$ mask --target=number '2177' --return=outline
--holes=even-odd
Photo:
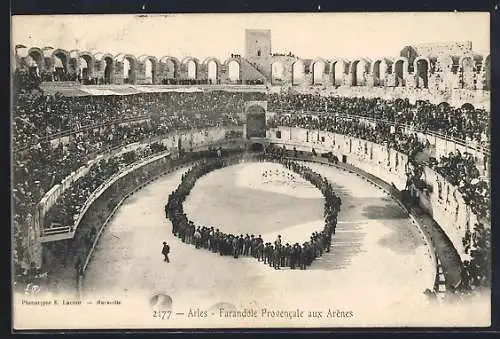
[[[162,319],[160,320],[170,319],[171,313],[171,311],[155,311],[157,310],[153,311],[153,318],[157,318]]]

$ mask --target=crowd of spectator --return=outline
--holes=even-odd
[[[267,160],[278,161],[287,169],[298,174],[318,188],[323,194],[325,198],[324,212],[325,220],[324,229],[319,232],[313,232],[309,239],[301,244],[297,243],[293,244],[286,243],[279,234],[274,242],[265,242],[261,236],[226,233],[213,226],[197,225],[187,217],[183,209],[183,203],[198,179],[208,173],[234,163],[237,159],[225,159],[221,156],[214,159],[208,159],[198,163],[182,176],[181,183],[175,191],[170,194],[165,209],[166,218],[170,219],[172,223],[172,233],[186,243],[194,245],[197,249],[202,248],[221,255],[230,255],[236,258],[240,256],[251,256],[276,269],[284,267],[304,269],[325,252],[329,252],[332,237],[335,233],[337,217],[341,204],[341,199],[335,195],[331,185],[324,177],[305,166],[290,160],[286,160],[277,153],[269,153],[260,160]]]
[[[110,149],[176,131],[242,124],[238,114],[244,110],[245,101],[268,100],[268,111],[285,112],[290,114],[278,114],[269,126],[289,126],[323,130],[347,135],[382,144],[408,155],[414,166],[413,176],[419,177],[422,171],[417,167],[425,165],[414,161],[417,154],[429,146],[419,140],[415,134],[410,134],[397,126],[409,125],[418,130],[445,134],[452,137],[487,145],[489,137],[489,116],[485,111],[465,105],[461,108],[453,108],[446,104],[436,105],[421,101],[414,104],[402,99],[392,100],[281,94],[242,93],[222,91],[147,93],[117,96],[96,96],[70,97],[45,95],[33,82],[14,95],[12,129],[14,154],[13,185],[14,232],[19,240],[16,250],[19,257],[23,257],[27,228],[34,216],[34,208],[47,191],[97,155]],[[457,153],[426,163],[458,188],[476,215],[486,217],[490,209],[488,185],[480,176],[472,155]],[[127,161],[122,158],[109,160],[93,166],[89,173],[63,194],[61,199],[47,215],[46,226],[55,224],[70,225],[91,192]],[[64,141],[53,141],[64,136]]]
[[[35,208],[46,192],[96,156],[110,149],[157,136],[162,136],[170,132],[240,124],[240,120],[237,113],[241,112],[246,101],[260,98],[259,93],[239,93],[218,91],[198,93],[180,93],[176,92],[114,96],[65,97],[61,95],[47,96],[39,89],[25,89],[18,90],[14,97],[13,108],[13,186],[12,193],[14,214],[13,218],[15,237],[20,240],[17,253],[19,260],[22,260],[29,226],[33,221]],[[67,130],[74,131],[68,137],[55,139],[46,137]],[[93,128],[84,128],[89,125]]]
[[[167,147],[160,143],[153,143],[140,150],[135,150],[124,153],[118,156],[100,160],[90,168],[88,173],[79,178],[73,183],[69,189],[66,189],[56,202],[48,211],[45,216],[44,224],[44,228],[48,228],[62,226],[72,226],[80,214],[86,202],[94,191],[110,178],[121,171],[124,168],[136,162],[144,159],[150,156],[167,150]]]
[[[408,99],[387,100],[379,98],[369,98],[322,96],[313,94],[299,94],[295,95],[283,94],[269,94],[268,99],[268,111],[277,111],[306,112],[348,114],[368,118],[381,120],[387,124],[408,125],[423,132],[433,132],[469,142],[473,142],[484,145],[489,144],[489,115],[484,109],[475,109],[470,105],[466,104],[460,108],[454,108],[446,103],[435,105],[427,101],[418,101],[414,104],[410,103]]]
[[[236,113],[243,112],[245,101],[263,99],[266,95],[256,92],[242,93],[219,91],[185,93],[181,92],[147,93],[117,96],[97,96],[67,97],[57,94],[53,96],[46,95],[41,91],[29,91],[25,90],[18,92],[13,103],[13,148],[18,149],[36,144],[48,136],[64,131],[78,131],[87,126],[96,126],[105,125],[113,122],[142,117],[167,117],[174,120],[184,116],[191,120],[192,125],[201,124],[211,126],[219,124],[236,123]]]
[[[471,154],[467,153],[463,154],[458,150],[446,156],[442,156],[438,161],[433,161],[428,165],[444,177],[449,183],[458,188],[466,204],[471,207],[472,212],[481,219],[488,219],[490,212],[490,195],[488,183],[480,177],[480,173]],[[440,189],[440,199],[443,195]]]
[[[408,183],[422,184],[423,166],[427,165],[443,176],[448,182],[457,187],[466,202],[471,208],[474,214],[481,218],[487,218],[490,207],[488,182],[481,178],[474,157],[469,153],[462,155],[458,150],[454,153],[450,153],[448,157],[441,157],[439,161],[432,158],[427,161],[417,161],[417,155],[428,147],[428,144],[421,142],[415,134],[406,134],[400,129],[393,128],[382,122],[370,122],[361,118],[340,116],[324,113],[318,115],[297,113],[295,114],[277,114],[269,121],[270,127],[284,126],[289,127],[299,127],[309,129],[316,129],[350,136],[385,145],[390,148],[407,155],[412,168],[411,175],[408,179]]]
[[[34,143],[32,147],[24,151],[14,151],[14,193],[16,214],[25,215],[25,210],[30,210],[49,189],[104,150],[166,134],[170,132],[240,124],[239,116],[233,112],[238,112],[246,99],[247,95],[222,92],[215,92],[189,95],[176,93],[146,95],[72,98],[45,96],[38,92],[34,93],[23,92],[19,96],[14,109],[14,131],[14,145]],[[54,144],[41,137],[70,128],[80,132],[71,135],[67,141]],[[144,118],[133,123],[125,124],[116,123],[98,126],[101,122],[121,120],[138,116]],[[84,125],[94,125],[99,127],[79,130]]]
[[[280,114],[269,120],[268,125],[272,127],[282,126],[321,130],[335,133],[347,135],[381,144],[385,144],[389,147],[397,150],[403,153],[414,155],[423,150],[426,145],[419,141],[415,134],[406,134],[400,129],[394,129],[390,126],[381,122],[370,122],[357,118],[338,116],[327,114],[316,115],[300,114],[292,114],[288,115]]]

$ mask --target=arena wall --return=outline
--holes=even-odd
[[[298,128],[279,127],[268,131],[267,140],[277,144],[283,144],[288,148],[297,147],[295,149],[310,152],[314,148],[316,152],[321,153],[331,152],[342,160],[342,156],[346,156],[346,162],[389,183],[394,184],[397,189],[402,190],[406,187],[406,172],[407,156],[379,144],[339,134],[314,130],[309,130]],[[477,218],[466,204],[457,188],[450,184],[440,175],[429,168],[425,168],[424,181],[433,189],[428,191],[420,192],[419,197],[421,207],[428,212],[441,227],[456,249],[463,261],[471,258],[465,252],[462,240],[465,236],[465,232],[473,227]],[[276,131],[281,131],[281,138],[277,138]]]
[[[64,245],[65,253],[58,253],[57,246],[58,242],[47,242],[43,244],[43,263],[50,265],[52,272],[52,283],[71,289],[73,285],[76,289],[79,274],[71,268],[79,266],[82,274],[86,268],[96,244],[107,223],[120,205],[128,196],[167,173],[194,160],[189,157],[178,158],[177,152],[173,151],[154,156],[131,165],[110,178],[96,190],[86,204],[86,208],[82,211],[77,220],[78,224],[72,237],[61,241]],[[224,141],[208,142],[194,147],[193,151],[200,151],[220,146],[226,149],[243,149],[237,140],[222,140]]]
[[[167,135],[145,140],[139,143],[130,144],[126,146],[122,146],[106,153],[102,154],[77,171],[72,173],[59,185],[57,185],[45,194],[38,205],[36,219],[38,219],[38,223],[40,231],[40,240],[43,242],[50,241],[54,239],[58,240],[73,236],[79,222],[81,216],[76,220],[75,225],[65,225],[61,228],[51,229],[43,229],[43,222],[46,212],[52,207],[63,192],[67,189],[80,177],[86,174],[94,164],[102,160],[117,156],[123,153],[143,148],[153,143],[160,142],[169,149],[176,150],[179,140],[185,149],[190,149],[204,145],[224,141],[226,138],[226,133],[230,131],[241,131],[243,127],[233,126],[235,127],[218,127],[195,131],[181,132],[175,132]],[[82,208],[83,214],[94,197],[94,193]],[[65,237],[60,235],[65,233]]]
[[[381,145],[339,134],[299,128],[278,127],[267,132],[267,142],[285,145],[289,149],[295,147],[299,150],[310,152],[314,149],[318,154],[331,152],[341,159],[346,155],[346,162],[393,185],[400,190],[405,188],[407,156]],[[92,238],[90,244],[88,239],[91,227],[97,225],[105,225],[107,219],[111,218],[119,203],[109,207],[108,202],[111,196],[116,198],[116,194],[125,196],[138,189],[146,182],[153,180],[155,176],[168,170],[165,161],[167,153],[143,161],[128,168],[111,178],[92,195],[78,219],[80,226],[75,234],[75,239],[71,240],[73,245],[82,247],[77,252],[87,264],[90,259],[91,250],[95,245],[97,238]],[[475,221],[475,217],[465,203],[456,189],[435,172],[426,167],[424,180],[434,188],[428,192],[420,192],[421,207],[428,211],[439,224],[456,249],[462,260],[469,259],[463,248],[462,241],[466,231]],[[203,143],[211,143],[202,133],[195,137],[186,136],[186,141],[193,140],[193,144],[203,148]],[[276,131],[281,131],[281,137],[277,138]],[[219,136],[226,135],[219,129]],[[131,175],[136,171],[142,175]],[[173,138],[169,141],[175,145]],[[50,256],[50,250],[45,259]],[[128,178],[130,174],[134,179]],[[103,230],[98,228],[98,233]],[[84,229],[80,230],[83,224]]]

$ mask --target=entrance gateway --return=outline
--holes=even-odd
[[[266,138],[266,123],[267,101],[249,101],[245,103],[244,113],[245,117],[245,124],[246,140],[252,140],[252,138]]]

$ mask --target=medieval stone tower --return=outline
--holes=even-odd
[[[271,54],[271,30],[265,30],[245,29],[245,42],[246,58],[263,57],[269,57]]]

